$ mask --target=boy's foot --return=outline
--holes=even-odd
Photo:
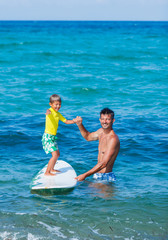
[[[59,170],[52,169],[51,172],[57,173],[61,173],[60,172]]]
[[[43,175],[48,176],[55,176],[57,174],[50,173],[46,173]]]

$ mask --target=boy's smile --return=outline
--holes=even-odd
[[[54,101],[53,103],[49,103],[49,104],[55,111],[59,111],[59,110],[61,107],[61,102],[59,101]]]

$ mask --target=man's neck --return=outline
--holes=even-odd
[[[103,133],[107,135],[114,130],[112,129],[114,128],[109,128],[107,129],[103,129]]]

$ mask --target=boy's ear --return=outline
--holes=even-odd
[[[49,101],[49,105],[51,106],[52,105]]]
[[[113,124],[115,121],[115,119],[113,119]]]

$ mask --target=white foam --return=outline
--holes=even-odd
[[[92,231],[94,233],[99,235],[99,231],[98,233],[99,229],[94,229],[90,227],[89,227]]]
[[[10,235],[9,233],[5,231],[6,232],[0,233],[0,237],[3,239],[4,239]]]
[[[38,240],[43,238],[40,237],[35,237],[33,234],[29,233],[28,234],[27,240]]]
[[[76,232],[68,230],[69,233],[74,234]]]
[[[64,217],[59,213],[59,217],[63,220],[68,220],[68,219]]]
[[[16,237],[18,233],[14,233],[14,235],[12,232],[12,234],[6,231],[2,233],[0,233],[0,238],[2,238],[3,240],[7,239],[14,240],[18,239]],[[12,235],[12,236],[11,237],[11,235]]]
[[[26,213],[14,213],[17,215],[26,215]]]
[[[60,230],[61,228],[56,226],[52,227],[42,222],[37,222],[40,224],[44,226],[44,228],[45,226],[48,231],[53,233],[57,235],[58,237],[67,238]]]

